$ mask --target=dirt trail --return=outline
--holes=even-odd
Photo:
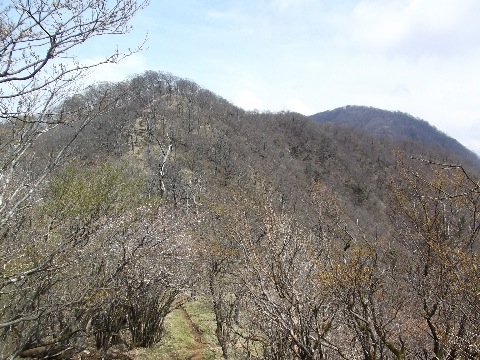
[[[188,325],[195,341],[195,344],[191,347],[192,355],[187,359],[192,360],[200,360],[204,359],[204,355],[206,348],[201,332],[199,330],[193,322],[190,316],[183,306],[179,308],[182,316]]]

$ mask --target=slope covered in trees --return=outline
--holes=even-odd
[[[416,118],[408,114],[397,111],[393,112],[364,106],[346,106],[341,108],[315,114],[310,118],[322,123],[326,122],[352,128],[366,133],[379,135],[383,137],[387,136],[400,141],[413,141],[426,144],[431,147],[441,147],[470,161],[478,166],[480,164],[480,160],[477,155],[467,149],[454,139],[441,132],[423,120]]]
[[[475,358],[479,356],[480,295],[478,248],[480,192],[477,173],[459,154],[421,142],[399,141],[328,123],[320,123],[296,113],[261,113],[244,111],[194,83],[167,73],[150,71],[119,83],[99,83],[63,102],[58,109],[66,122],[39,136],[20,165],[22,178],[34,177],[53,156],[64,149],[64,160],[43,182],[26,207],[21,207],[2,230],[1,317],[2,357],[14,355],[66,358],[95,349],[106,357],[111,346],[152,347],[165,337],[164,317],[196,297],[207,299],[213,314],[218,357],[233,359],[336,359]],[[2,125],[2,135],[14,131],[16,124]]]

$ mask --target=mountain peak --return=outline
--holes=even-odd
[[[390,111],[366,106],[349,105],[342,107],[312,115],[311,118],[320,123],[330,123],[350,128],[376,136],[386,136],[398,141],[413,141],[441,147],[462,157],[473,163],[480,164],[480,160],[477,155],[463,146],[456,140],[450,137],[425,121],[406,113],[398,111]]]

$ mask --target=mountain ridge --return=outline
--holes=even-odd
[[[77,334],[88,335],[86,346],[105,350],[117,345],[111,331],[124,334],[129,348],[152,347],[167,339],[169,329],[162,326],[165,316],[180,304],[192,304],[187,293],[204,300],[216,354],[235,359],[253,358],[260,359],[296,358],[317,359],[318,350],[328,358],[380,358],[364,352],[375,344],[385,359],[391,351],[398,359],[419,357],[437,346],[434,339],[451,327],[452,319],[433,316],[425,304],[445,315],[458,308],[454,326],[467,328],[458,343],[469,352],[479,332],[480,275],[477,255],[479,227],[479,171],[463,157],[436,144],[387,136],[331,121],[318,121],[295,112],[248,112],[192,82],[169,74],[151,71],[120,83],[98,83],[63,104],[62,110],[69,122],[42,134],[29,150],[16,181],[42,176],[44,165],[56,160],[51,154],[65,154],[61,161],[39,184],[33,200],[3,233],[4,257],[13,258],[10,277],[19,278],[28,259],[45,261],[44,271],[25,278],[25,285],[19,291],[17,281],[6,283],[16,296],[6,309],[14,316],[30,306],[32,289],[37,290],[40,313],[32,309],[32,329],[39,333],[38,339],[23,338],[23,328],[17,326],[7,334],[9,343],[26,342],[24,356],[51,350],[42,345],[54,336],[54,329],[80,329],[67,337],[66,345],[77,344]],[[1,124],[0,143],[21,128],[22,124]],[[394,128],[379,115],[377,124],[387,133]],[[361,106],[352,121],[369,112]],[[412,328],[412,321],[433,334]],[[308,354],[297,353],[299,343]],[[391,117],[389,113],[376,109],[377,114]],[[152,325],[148,319],[160,319]],[[44,318],[43,309],[51,310]]]
[[[466,159],[477,166],[480,165],[480,157],[464,146],[457,140],[444,133],[426,121],[403,112],[385,110],[373,107],[354,105],[349,105],[342,107],[317,113],[309,117],[320,123],[330,123],[358,130],[371,135],[380,136],[385,136],[398,141],[411,141],[423,143],[441,147],[458,155]]]

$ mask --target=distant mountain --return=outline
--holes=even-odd
[[[413,141],[441,147],[477,165],[480,165],[480,158],[474,153],[463,146],[456,140],[443,133],[427,122],[403,112],[395,111],[395,112],[364,106],[351,106],[347,106],[328,111],[318,113],[311,116],[311,118],[320,123],[330,123],[347,127],[361,131],[371,135],[377,135],[383,137],[387,136],[395,140],[405,141]]]

